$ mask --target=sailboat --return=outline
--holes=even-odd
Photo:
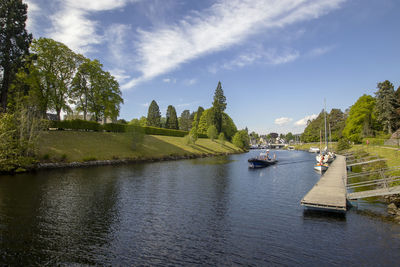
[[[317,164],[314,165],[314,169],[320,172],[322,172],[327,170],[329,166],[328,164],[329,158],[329,154],[327,153],[324,154],[321,148],[322,148],[322,131],[320,131],[320,151],[319,155],[316,156]],[[327,141],[327,137],[326,116],[326,100],[324,100],[325,105],[324,109],[324,113],[325,133],[325,145],[326,145],[324,149],[325,153],[328,149]]]

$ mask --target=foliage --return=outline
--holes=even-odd
[[[213,104],[212,102],[214,114],[213,115],[213,124],[216,126],[218,133],[222,131],[222,119],[223,121],[222,115],[224,111],[226,108],[226,97],[225,97],[222,89],[221,82],[219,81],[216,89],[214,95]]]
[[[285,138],[287,142],[288,142],[295,139],[293,134],[290,132],[286,134]]]
[[[0,68],[1,72],[0,79],[1,84],[0,97],[0,112],[5,112],[7,108],[9,88],[16,72],[22,65],[23,58],[29,54],[29,46],[32,39],[32,35],[27,33],[26,29],[25,29],[27,17],[27,4],[23,3],[22,0],[15,0],[9,1],[2,0],[0,6]]]
[[[192,127],[192,128],[189,133],[190,139],[193,144],[195,144],[198,139],[198,134],[197,127]]]
[[[166,118],[166,127],[164,128],[171,129],[179,129],[178,122],[177,114],[175,108],[171,105],[169,105],[167,109]]]
[[[109,123],[102,125],[102,129],[108,132],[126,132],[127,126],[125,124],[115,123]]]
[[[208,138],[212,140],[212,141],[217,138],[217,133],[218,135],[216,127],[213,125],[209,126],[209,127],[207,131],[207,134]]]
[[[77,119],[73,120],[53,121],[50,122],[50,128],[66,129],[75,130],[96,131],[97,131],[101,130],[102,126],[98,122],[92,121],[88,121]]]
[[[222,143],[220,144],[225,144],[226,139],[224,133],[222,132],[218,135],[218,140]]]
[[[237,131],[237,128],[233,121],[229,116],[228,114],[224,113],[222,115],[222,131],[227,139],[228,140],[232,140],[232,138]]]
[[[339,140],[337,146],[337,150],[340,151],[346,150],[351,148],[350,141],[346,138],[342,138],[340,139]]]
[[[0,115],[0,172],[21,171],[33,164],[36,146],[36,142],[40,135],[43,125],[43,123],[37,115],[38,114],[34,109],[27,105],[25,107],[21,106],[15,113],[5,113]]]
[[[213,108],[210,108],[203,111],[201,116],[199,120],[198,119],[198,124],[194,123],[193,128],[196,127],[198,132],[203,134],[207,134],[208,127],[212,125],[213,125],[214,121],[213,120],[214,116],[214,112]],[[197,121],[196,119],[195,121]]]
[[[194,114],[193,118],[192,127],[198,127],[199,125],[200,119],[204,111],[204,108],[200,106],[199,106],[197,110]]]
[[[34,40],[31,49],[37,56],[34,64],[38,72],[36,72],[39,76],[38,80],[41,84],[39,88],[45,91],[41,94],[47,97],[47,109],[51,109],[56,111],[58,119],[60,120],[60,114],[62,110],[69,111],[70,109],[67,100],[70,95],[70,89],[80,58],[70,49],[66,45],[48,38],[39,38],[38,40]]]
[[[242,149],[248,149],[250,145],[250,142],[249,137],[247,131],[243,130],[241,130],[236,132],[232,139],[232,143],[236,146]]]
[[[341,138],[343,129],[345,125],[346,115],[339,109],[332,109],[330,113],[326,113],[327,123],[327,127],[328,139],[329,137],[329,125],[331,130],[331,141],[337,141]],[[324,140],[325,134],[324,136],[325,126],[324,115],[324,111],[322,110],[318,117],[311,121],[309,121],[301,137],[304,142],[319,142],[321,134],[322,132],[322,137]]]
[[[189,110],[184,110],[181,114],[179,123],[179,127],[181,130],[188,131],[190,130],[192,124],[190,119],[190,115],[191,115]]]
[[[161,113],[160,112],[159,107],[155,100],[152,100],[148,110],[147,121],[147,126],[160,127],[161,127],[161,120],[160,122],[161,117]]]
[[[384,130],[391,134],[393,130],[395,130],[397,122],[399,119],[399,114],[395,111],[400,107],[399,103],[396,98],[396,94],[395,93],[393,84],[387,80],[377,85],[378,90],[379,91],[375,92],[376,96],[376,104],[377,120],[384,126]]]
[[[210,109],[205,110],[202,114],[198,124],[198,133],[203,134],[207,134],[207,132],[208,128],[212,125],[216,126],[214,122],[215,115],[214,108],[210,108]],[[228,140],[231,140],[234,135],[237,131],[237,129],[232,119],[226,113],[222,113],[222,131],[225,135]]]
[[[348,117],[346,121],[346,125],[343,131],[343,136],[354,142],[359,143],[363,137],[372,136],[374,135],[374,132],[377,127],[376,124],[376,117],[374,111],[376,101],[372,96],[368,95],[362,95],[357,101],[351,108]]]

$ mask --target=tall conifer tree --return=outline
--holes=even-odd
[[[1,104],[0,107],[0,112],[5,112],[7,107],[8,95],[9,87],[15,74],[22,63],[23,57],[29,54],[29,46],[32,40],[32,35],[27,33],[26,28],[25,30],[27,15],[27,5],[20,0],[1,0],[0,5],[0,68],[2,72],[0,99]]]
[[[161,115],[159,107],[155,100],[153,100],[150,105],[148,110],[147,121],[147,125],[150,126],[157,127],[161,127]]]
[[[167,109],[166,118],[166,128],[169,129],[179,129],[178,124],[178,120],[175,108],[171,105],[169,105]]]
[[[217,129],[218,133],[220,133],[222,129],[222,115],[224,111],[226,108],[226,96],[225,98],[222,88],[220,80],[215,91],[213,103],[212,102],[214,113],[214,122]]]
[[[374,94],[376,94],[376,102],[377,118],[379,122],[383,124],[384,128],[387,132],[391,134],[396,125],[396,123],[399,117],[396,111],[398,107],[398,102],[397,102],[393,84],[387,80],[377,85],[378,91]]]

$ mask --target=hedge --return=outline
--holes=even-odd
[[[50,123],[50,128],[56,128],[65,130],[66,129],[74,130],[95,131],[120,132],[126,132],[128,127],[138,127],[142,128],[144,133],[148,135],[159,135],[168,136],[183,137],[189,133],[188,131],[170,129],[160,128],[148,126],[135,126],[123,124],[113,123],[109,123],[102,125],[100,123],[92,121],[88,121],[76,119],[77,120],[52,121]],[[199,134],[198,137],[201,138],[207,138],[207,135],[203,134]]]

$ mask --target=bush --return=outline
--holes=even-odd
[[[235,132],[237,133],[233,136],[232,141],[234,145],[242,149],[248,149],[249,147],[250,142],[249,137],[247,131],[243,130],[239,130],[241,131]]]
[[[346,138],[343,138],[339,139],[339,140],[337,144],[337,150],[340,151],[346,150],[351,148],[350,141]]]
[[[195,144],[198,138],[197,127],[194,127],[190,130],[189,135],[190,139],[193,144]]]
[[[224,134],[225,133],[221,132],[218,137],[218,140],[222,143],[220,144],[224,144],[226,139]]]
[[[126,132],[126,130],[127,126],[125,124],[115,123],[107,123],[102,126],[103,130],[107,131],[108,132]]]
[[[168,136],[183,137],[189,133],[186,131],[170,129],[160,128],[149,126],[145,126],[144,129],[145,134],[152,135],[159,135]]]
[[[50,128],[67,129],[76,130],[97,131],[101,130],[101,126],[98,122],[81,120],[80,119],[76,119],[74,120],[54,121],[50,121]]]
[[[212,142],[215,138],[216,140],[217,134],[217,130],[215,126],[213,125],[209,126],[209,127],[207,131],[207,134],[208,138],[212,140]]]
[[[184,141],[186,145],[189,145],[193,143],[191,138],[189,134],[188,134],[184,137]]]

